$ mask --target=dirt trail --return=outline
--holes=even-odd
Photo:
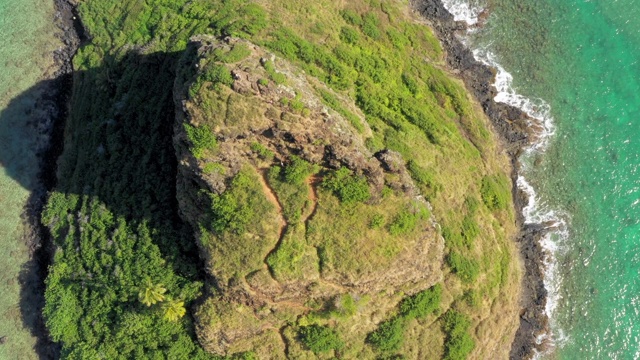
[[[268,168],[263,169],[258,169],[258,171],[261,176],[259,176],[259,181],[263,189],[263,191],[271,203],[276,206],[277,211],[279,215],[280,228],[279,235],[280,240],[284,235],[286,228],[288,225],[284,217],[283,211],[283,207],[276,195],[274,190],[270,187],[266,179],[267,177]]]
[[[263,261],[266,268],[273,279],[277,281],[271,268],[268,264],[267,260],[271,254],[275,253],[281,244],[286,233],[286,231],[289,225],[284,216],[283,211],[283,207],[276,195],[274,190],[269,185],[267,181],[267,176],[268,168],[259,169],[260,176],[259,180],[263,189],[263,190],[270,202],[272,202],[277,208],[280,220],[280,228],[278,238],[278,240],[272,249],[265,256]]]
[[[304,217],[301,221],[305,224],[305,228],[310,219],[315,215],[317,209],[318,201],[317,191],[317,187],[321,181],[321,177],[317,175],[312,175],[305,181],[308,186],[309,190],[309,200],[312,202],[311,209],[308,213],[308,215]]]

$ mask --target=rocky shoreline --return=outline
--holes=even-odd
[[[476,60],[470,50],[462,44],[456,35],[467,29],[466,23],[454,21],[453,16],[445,8],[440,0],[412,0],[413,6],[430,24],[444,47],[447,65],[463,80],[468,90],[474,95],[503,141],[504,146],[511,159],[512,164],[513,196],[517,214],[517,224],[520,230],[517,240],[525,271],[522,282],[520,324],[515,336],[510,353],[510,359],[531,359],[537,352],[544,351],[545,343],[539,344],[537,339],[548,331],[548,319],[545,313],[547,291],[544,286],[544,264],[545,254],[538,240],[547,233],[543,224],[525,224],[522,211],[528,202],[527,196],[515,186],[519,168],[518,157],[535,136],[530,128],[530,119],[523,111],[512,106],[494,101],[497,91],[493,86],[496,70]]]
[[[52,53],[54,70],[35,86],[42,95],[37,99],[27,124],[36,129],[40,140],[36,152],[39,159],[38,177],[25,206],[22,216],[26,228],[23,239],[30,251],[30,261],[26,264],[20,275],[21,292],[20,297],[20,305],[24,324],[37,339],[34,351],[40,359],[59,359],[59,345],[51,341],[45,325],[43,316],[45,281],[53,252],[51,239],[47,228],[41,224],[40,219],[46,200],[48,192],[52,190],[56,182],[57,157],[62,153],[64,138],[64,126],[67,115],[73,80],[72,59],[80,45],[82,32],[78,31],[78,22],[74,7],[68,0],[54,0],[55,10],[53,21],[58,29],[56,35],[62,45]]]

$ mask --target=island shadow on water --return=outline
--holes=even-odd
[[[43,81],[12,100],[0,114],[0,164],[9,176],[31,193],[23,214],[23,221],[30,226],[23,238],[30,250],[30,260],[23,265],[19,276],[20,286],[20,310],[22,323],[38,339],[35,350],[40,359],[55,359],[60,357],[60,346],[50,339],[43,316],[45,281],[54,250],[53,241],[47,227],[41,223],[41,215],[46,203],[47,194],[53,190],[69,194],[87,195],[99,199],[116,218],[123,217],[130,224],[148,224],[149,228],[173,232],[186,241],[179,245],[180,261],[175,258],[175,245],[158,244],[163,256],[174,265],[188,259],[192,265],[200,263],[191,228],[179,217],[176,190],[177,161],[172,140],[175,115],[172,91],[176,65],[182,53],[168,53],[142,54],[132,51],[120,60],[104,59],[110,65],[58,76],[56,79]],[[5,346],[12,340],[4,337]],[[75,109],[68,115],[67,108]],[[61,158],[63,147],[67,150]]]
[[[55,79],[42,81],[13,99],[9,103],[0,113],[0,162],[4,176],[8,176],[29,192],[29,196],[24,206],[21,216],[24,227],[20,240],[29,250],[29,260],[22,265],[18,278],[20,286],[20,315],[23,326],[37,339],[35,353],[41,359],[58,358],[59,347],[49,340],[42,316],[42,310],[44,303],[44,281],[49,261],[49,253],[43,245],[47,243],[46,232],[40,224],[40,215],[46,199],[46,192],[55,185],[55,159],[61,150],[57,140],[63,134],[61,121],[65,116],[66,102],[67,93],[63,90],[71,83],[71,75],[62,73]],[[9,345],[13,339],[1,333],[4,344]]]

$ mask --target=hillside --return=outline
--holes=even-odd
[[[508,160],[481,109],[471,99],[461,82],[446,70],[443,51],[432,32],[405,2],[201,1],[84,1],[77,6],[89,39],[76,55],[73,95],[58,172],[58,187],[50,196],[42,221],[53,233],[55,255],[47,281],[45,318],[53,339],[62,343],[62,358],[214,358],[219,356],[266,359],[487,358],[506,358],[517,326],[520,266],[513,240],[516,231]]]

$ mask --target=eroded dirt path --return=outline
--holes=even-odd
[[[264,192],[268,199],[276,208],[278,213],[280,225],[279,238],[280,240],[284,235],[285,231],[288,224],[284,216],[283,211],[283,207],[276,195],[274,189],[270,187],[267,181],[267,176],[268,168],[261,169],[257,169],[258,173],[260,174],[259,181]]]
[[[305,228],[308,224],[308,221],[312,219],[316,212],[318,203],[317,187],[320,183],[322,179],[319,175],[313,175],[305,180],[309,190],[309,199],[312,203],[311,208],[307,215],[301,220],[305,224]]]
[[[283,207],[276,195],[274,189],[268,184],[267,179],[268,168],[264,168],[262,169],[258,169],[259,175],[260,173],[259,180],[264,192],[269,200],[271,202],[275,205],[278,211],[279,217],[280,227],[278,236],[278,240],[271,250],[269,250],[263,260],[264,265],[266,269],[274,280],[277,281],[271,268],[268,264],[267,259],[278,249],[282,242],[287,231],[289,225],[284,216],[283,211]]]

